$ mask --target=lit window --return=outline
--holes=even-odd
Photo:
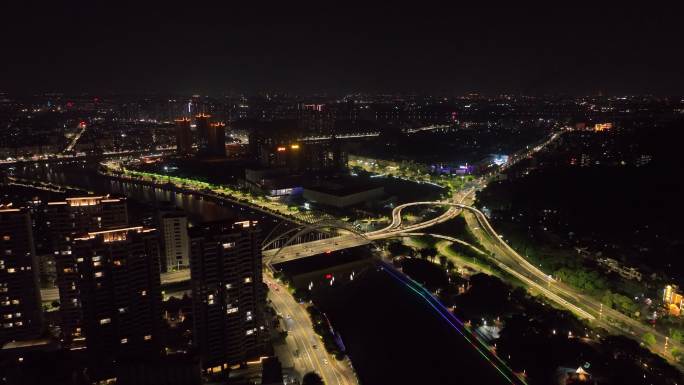
[[[254,332],[254,330],[252,329],[250,329],[246,331],[246,335],[252,335]]]
[[[101,256],[95,256],[91,259],[95,262],[96,262],[101,260]]]
[[[9,241],[11,239],[10,235],[3,235],[3,240],[5,241]]]
[[[145,335],[144,338],[145,341],[148,341],[152,339],[152,335]]]
[[[224,249],[227,249],[231,248],[235,246],[235,242],[230,242],[226,243],[223,243],[222,245]]]
[[[14,273],[16,270],[13,268],[8,268],[7,271],[9,273]]]
[[[120,342],[122,344],[126,344],[128,341],[128,339],[126,338],[122,338]]]
[[[226,289],[230,289],[232,288],[232,284],[229,283],[225,285]]]
[[[250,283],[252,282],[252,278],[250,277],[246,277],[244,280],[245,283]]]
[[[238,307],[233,307],[235,308],[228,308],[226,311],[227,314],[237,313],[238,311]]]
[[[95,273],[95,277],[97,277],[98,278],[103,276],[104,274],[103,272],[99,271]]]
[[[111,323],[111,318],[102,318],[104,319],[100,319],[99,323],[102,325]]]
[[[143,290],[141,293],[142,296],[146,296],[147,293],[146,290]]]
[[[118,309],[119,313],[124,313],[126,312],[126,308],[120,308]]]
[[[77,262],[79,262],[79,263],[84,261],[84,258],[80,257],[78,259],[77,257]]]

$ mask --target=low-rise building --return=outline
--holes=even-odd
[[[684,298],[680,292],[678,286],[674,285],[667,285],[663,291],[663,301],[667,310],[670,315],[678,316],[681,314],[682,308],[684,305]]]
[[[380,198],[384,196],[384,187],[371,184],[358,183],[347,180],[341,180],[339,181],[326,181],[310,187],[304,187],[303,192],[303,197],[307,200],[322,205],[340,208],[344,208],[369,202]]]
[[[612,272],[618,273],[622,277],[626,279],[641,281],[642,279],[642,273],[637,269],[633,267],[622,266],[617,260],[610,258],[599,258],[597,261],[599,265],[603,266],[607,271]]]
[[[301,193],[302,177],[297,175],[291,175],[290,170],[283,168],[255,168],[255,169],[245,169],[245,184],[251,191],[273,197],[281,197]]]

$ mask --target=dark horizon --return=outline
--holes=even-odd
[[[204,7],[166,6],[113,9],[98,5],[67,10],[59,7],[14,11],[15,17],[3,27],[1,42],[8,54],[0,65],[0,91],[16,93],[194,94],[211,95],[266,92],[272,90],[294,94],[403,93],[457,95],[475,92],[484,94],[571,95],[680,95],[684,93],[684,54],[679,48],[681,35],[674,10],[647,10],[635,7],[577,7],[573,8],[529,7],[468,8],[453,6],[413,8],[370,6],[351,9],[335,3],[324,8],[319,6]]]

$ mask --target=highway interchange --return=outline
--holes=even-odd
[[[501,235],[494,230],[484,213],[471,206],[474,192],[486,186],[487,178],[481,178],[463,191],[456,193],[450,200],[438,201],[411,202],[395,207],[392,212],[391,223],[384,228],[362,234],[347,232],[335,237],[304,243],[290,245],[277,249],[263,251],[264,260],[269,269],[265,269],[264,280],[270,288],[269,298],[274,309],[285,316],[285,322],[289,332],[288,346],[299,353],[293,359],[295,368],[301,373],[312,370],[322,375],[327,384],[356,384],[357,380],[350,366],[345,362],[338,362],[321,347],[313,348],[319,338],[314,332],[305,307],[296,303],[294,299],[280,283],[271,276],[273,265],[316,255],[363,245],[379,240],[408,235],[455,218],[462,213],[471,232],[475,235],[483,250],[471,245],[494,265],[513,277],[529,290],[543,295],[558,306],[566,309],[600,327],[610,332],[636,338],[648,333],[655,335],[660,346],[667,338],[652,328],[613,309],[602,306],[599,301],[555,280],[532,264],[507,244]],[[402,223],[402,210],[413,206],[447,207],[446,211],[436,217],[417,223],[406,225]],[[502,169],[510,167],[514,163],[540,150],[558,138],[560,134],[555,132],[547,141],[520,154],[513,155]],[[162,274],[162,284],[182,282],[190,279],[189,269]],[[42,293],[43,301],[58,300],[57,289],[43,289]],[[437,234],[429,234],[453,242],[464,242],[455,238]],[[683,348],[678,344],[670,342],[671,347]]]

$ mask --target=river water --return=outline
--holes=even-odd
[[[482,357],[420,297],[379,269],[370,256],[370,249],[363,247],[331,255],[317,257],[283,266],[298,285],[305,286],[314,281],[313,300],[329,317],[332,324],[341,335],[362,384],[367,385],[427,385],[502,384],[507,383],[486,360]],[[135,212],[137,206],[162,201],[171,201],[186,211],[192,220],[217,220],[237,217],[260,220],[266,231],[280,220],[246,208],[229,204],[223,205],[191,195],[176,193],[133,183],[124,183],[99,176],[85,165],[79,165],[26,167],[15,170],[18,175],[39,176],[54,183],[78,186],[101,194],[108,193],[129,196],[129,212]],[[333,285],[329,284],[328,273],[337,278]]]
[[[14,173],[18,176],[37,178],[57,184],[77,187],[99,194],[125,195],[129,200],[129,214],[133,223],[139,218],[141,206],[149,206],[159,202],[173,202],[178,207],[184,210],[192,222],[213,221],[231,219],[243,220],[250,219],[259,221],[263,231],[268,231],[281,220],[250,209],[242,206],[228,203],[223,204],[194,195],[179,193],[164,189],[133,183],[119,181],[99,175],[93,168],[81,163],[72,163],[64,165],[27,165],[16,169]]]
[[[362,384],[396,384],[400,385],[435,384],[441,385],[472,384],[502,384],[509,383],[480,354],[419,295],[392,277],[373,260],[371,250],[365,246],[278,265],[297,287],[305,289],[312,284],[312,300],[327,315],[336,331],[340,334]]]

